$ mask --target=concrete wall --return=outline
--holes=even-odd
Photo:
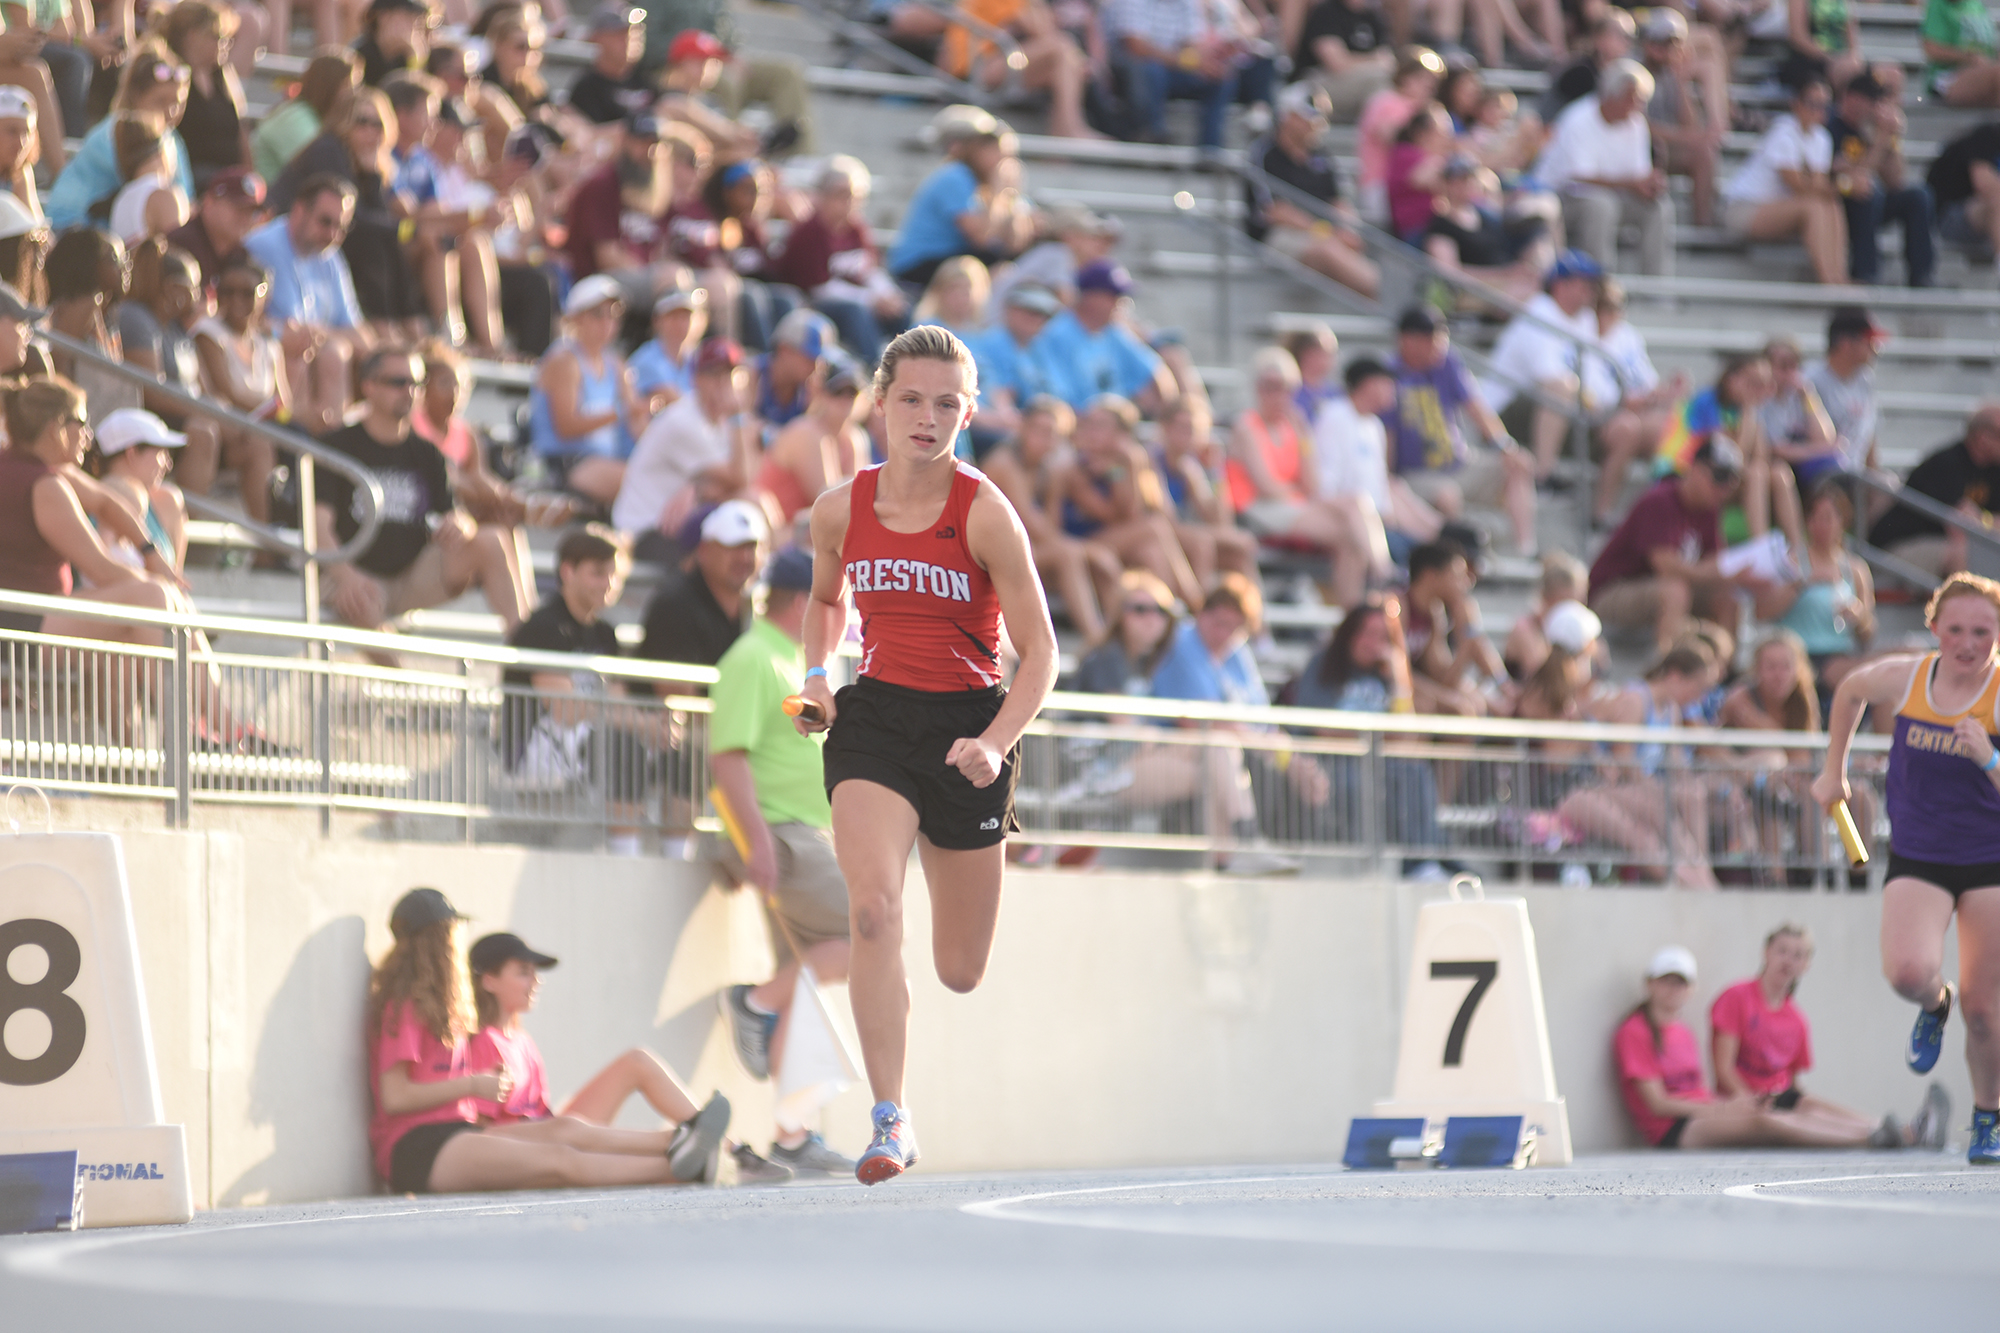
[[[226,1207],[367,1192],[362,1008],[369,963],[388,948],[387,911],[410,885],[437,884],[474,917],[473,930],[512,929],[560,959],[531,1018],[558,1100],[624,1047],[644,1043],[661,1053],[701,1096],[720,1086],[737,1106],[737,1132],[760,1146],[769,1135],[770,1093],[737,1069],[713,997],[726,982],[759,979],[770,956],[753,902],[711,887],[697,866],[572,854],[218,831],[124,833],[167,1117],[186,1124],[197,1202]],[[1010,875],[989,980],[970,997],[946,993],[930,970],[925,886],[913,866],[908,921],[915,1009],[910,1090],[928,1167],[951,1169],[1331,1159],[1340,1152],[1348,1119],[1391,1091],[1399,1007],[1414,911],[1436,891],[1370,882],[1298,882],[1036,873]],[[1910,1013],[1880,982],[1875,955],[1879,898],[1841,895],[1530,890],[1556,1066],[1581,1152],[1630,1142],[1608,1062],[1609,1033],[1640,995],[1639,972],[1662,942],[1692,947],[1704,969],[1693,1010],[1756,967],[1762,936],[1781,919],[1810,924],[1820,949],[1798,998],[1816,1026],[1815,1091],[1872,1113],[1911,1111],[1922,1088],[1899,1060]],[[851,1153],[865,1141],[868,1094],[857,1087],[828,1109],[828,1139]],[[1959,1107],[1969,1104],[1957,1044],[1940,1067]],[[651,1123],[635,1101],[625,1123]]]

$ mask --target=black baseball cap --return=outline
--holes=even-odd
[[[436,923],[456,919],[468,919],[454,907],[441,891],[430,887],[419,887],[409,891],[400,899],[392,911],[390,925],[393,936],[400,940]]]
[[[1834,310],[1828,324],[1828,346],[1847,338],[1864,337],[1877,342],[1886,340],[1888,333],[1863,306],[1841,306]]]
[[[1419,335],[1429,337],[1447,327],[1443,316],[1435,307],[1428,304],[1417,304],[1406,308],[1398,320],[1397,329],[1398,334]]]
[[[768,588],[803,592],[811,590],[813,578],[813,559],[810,551],[794,546],[779,552],[768,564],[765,571],[765,580]]]
[[[1863,68],[1843,89],[1844,93],[1858,95],[1870,101],[1879,102],[1888,96],[1888,89],[1869,71]]]
[[[1706,466],[1717,481],[1725,484],[1734,480],[1742,474],[1743,456],[1734,441],[1719,433],[1712,434],[1693,454],[1692,461]]]
[[[1395,373],[1385,364],[1377,358],[1362,356],[1349,363],[1344,373],[1343,381],[1350,393],[1367,380],[1378,377],[1395,378]]]
[[[469,951],[469,965],[474,976],[495,973],[509,960],[520,959],[539,969],[548,969],[557,966],[557,958],[534,951],[516,934],[504,932],[485,935],[475,942]]]

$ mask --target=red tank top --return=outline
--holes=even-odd
[[[885,528],[874,512],[880,464],[860,470],[852,480],[850,518],[842,550],[843,564],[862,622],[861,674],[889,684],[935,693],[991,688],[1001,682],[998,599],[989,575],[969,554],[966,519],[984,474],[960,462],[941,515],[929,529],[911,534]]]
[[[33,517],[32,491],[37,482],[55,470],[34,455],[0,446],[0,588],[48,596],[68,596],[72,591],[71,567],[41,535]]]

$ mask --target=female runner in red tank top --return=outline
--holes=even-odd
[[[1058,667],[1055,638],[1023,525],[996,485],[954,458],[954,445],[976,409],[977,380],[972,355],[956,337],[938,326],[917,326],[886,348],[874,381],[875,407],[884,415],[887,461],[822,494],[813,506],[814,588],[805,628],[806,696],[823,708],[829,733],[824,755],[836,852],[848,887],[851,915],[850,997],[875,1103],[873,1141],[856,1166],[865,1185],[889,1179],[915,1163],[918,1150],[903,1103],[909,1000],[902,950],[902,893],[910,848],[918,848],[931,898],[934,960],[940,981],[961,994],[980,983],[996,928],[1018,740],[1053,686]],[[862,620],[863,652],[858,682],[832,695],[823,668],[845,632],[849,589]],[[1001,687],[1000,617],[1020,660],[1011,690]]]

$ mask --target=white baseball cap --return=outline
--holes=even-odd
[[[762,512],[755,506],[744,500],[730,500],[719,505],[703,521],[700,528],[701,541],[711,541],[723,546],[738,546],[765,541],[768,536],[768,526]]]
[[[1543,632],[1550,644],[1572,654],[1582,654],[1602,633],[1601,619],[1585,605],[1575,600],[1566,600],[1553,607],[1544,618]]]
[[[24,90],[14,85],[0,85],[0,119],[24,119],[32,126],[37,122],[37,108],[33,98]]]
[[[624,292],[617,280],[605,274],[594,274],[579,281],[573,286],[564,302],[563,309],[564,316],[575,316],[596,308],[609,301],[624,301]]]
[[[1669,945],[1660,949],[1653,957],[1647,971],[1647,979],[1651,980],[1670,975],[1679,975],[1692,984],[1697,978],[1696,960],[1690,951],[1683,946]]]
[[[0,191],[0,240],[26,235],[37,228],[47,226],[46,222],[28,209],[21,200],[10,192]]]
[[[108,457],[138,446],[177,448],[186,444],[187,435],[169,429],[159,416],[141,409],[119,409],[106,415],[95,429],[94,434],[99,452]]]

